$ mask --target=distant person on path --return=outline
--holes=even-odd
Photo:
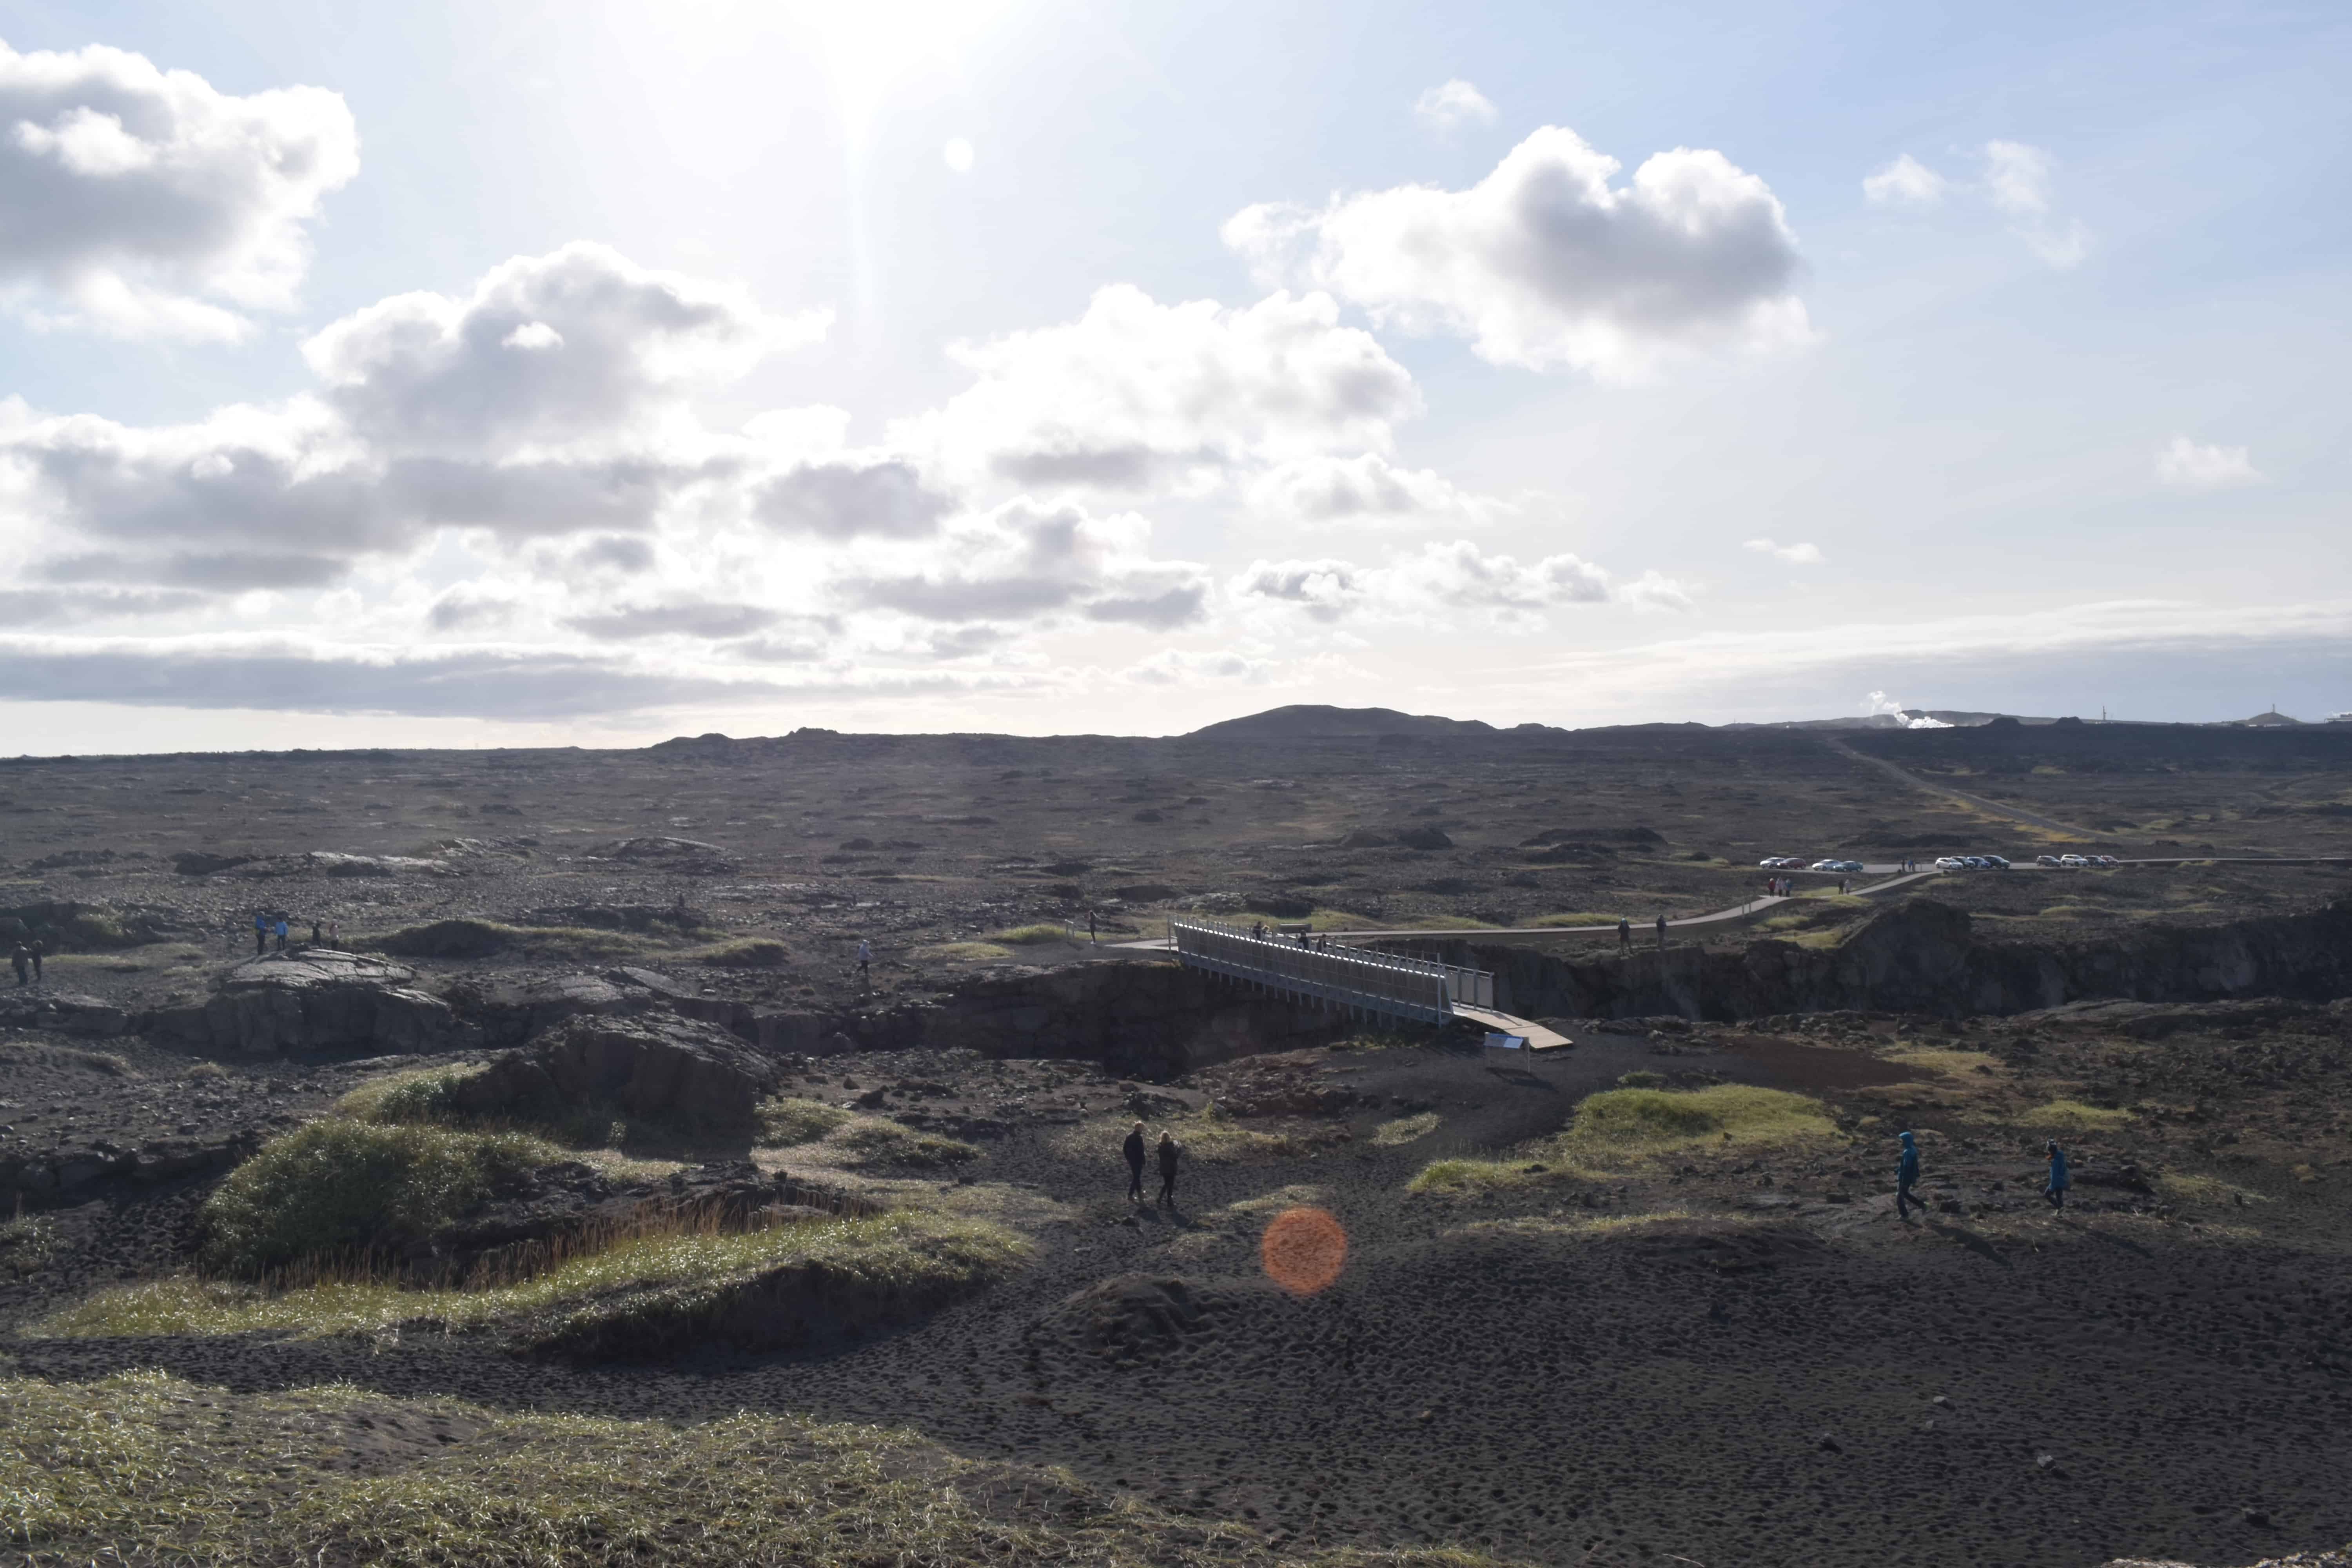
[[[21,987],[28,984],[29,953],[26,946],[20,942],[15,947],[10,957],[16,973],[17,985]]]
[[[1621,949],[1629,949],[1632,944],[1630,919],[1622,915],[1617,924]]]
[[[1897,1172],[1897,1195],[1898,1216],[1907,1222],[1909,1204],[1916,1204],[1925,1215],[1928,1206],[1913,1190],[1920,1176],[1920,1161],[1914,1132],[1908,1130],[1899,1132],[1900,1147]]]
[[[1174,1207],[1181,1148],[1171,1132],[1163,1129],[1157,1149],[1158,1164],[1161,1181],[1158,1203],[1170,1207]]]
[[[310,945],[314,948],[322,946],[324,942],[323,931],[320,922],[314,920],[311,925]]]
[[[1090,910],[1087,914],[1087,925],[1089,941],[1089,944],[1096,944],[1098,941],[1097,937],[1097,918],[1095,912]]]
[[[1145,1123],[1138,1120],[1123,1143],[1123,1153],[1130,1173],[1129,1197],[1131,1202],[1143,1201],[1143,1176],[1147,1155]]]
[[[327,942],[331,948],[339,947],[339,921],[331,919],[327,923]]]
[[[1656,918],[1655,926],[1659,948],[1662,952],[1666,947],[1668,922],[1666,915],[1662,910]]]
[[[861,938],[856,953],[856,970],[861,985],[870,988],[871,983],[870,972],[872,951],[869,941]]]
[[[281,954],[287,952],[289,931],[289,923],[287,918],[281,917],[276,921],[274,930],[277,952]]]
[[[1263,921],[1254,921],[1251,930],[1252,940],[1263,940],[1265,935],[1265,927]]]
[[[1838,890],[1841,895],[1845,895],[1849,889],[1849,885],[1846,879],[1841,878],[1838,886]]]
[[[2047,1141],[2045,1145],[2048,1161],[2048,1176],[2043,1194],[2053,1209],[2063,1210],[2067,1190],[2071,1185],[2070,1165],[2065,1152],[2053,1141]]]
[[[29,949],[33,978],[36,984],[41,984],[43,976],[43,962],[46,949],[44,943],[37,939],[31,942]]]
[[[264,954],[267,951],[268,922],[266,915],[257,914],[254,920],[256,946],[256,956]]]

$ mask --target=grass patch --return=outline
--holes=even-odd
[[[981,1151],[971,1143],[937,1134],[921,1131],[883,1118],[856,1118],[832,1136],[830,1142],[848,1151],[857,1165],[931,1168],[964,1163],[979,1158]]]
[[[55,1223],[44,1215],[19,1215],[0,1224],[0,1269],[17,1274],[31,1273],[44,1267],[58,1247],[60,1237]]]
[[[1802,1095],[1738,1084],[1722,1084],[1692,1090],[1622,1087],[1590,1096],[1580,1104],[1573,1124],[1556,1142],[1560,1152],[1585,1161],[1649,1157],[1694,1147],[1728,1145],[1775,1146],[1815,1141],[1834,1142],[1840,1134],[1821,1103]]]
[[[751,969],[783,967],[791,962],[791,952],[782,942],[766,938],[748,938],[719,944],[691,955],[709,966]]]
[[[1406,1184],[1408,1193],[1463,1195],[1501,1191],[1528,1185],[1543,1180],[1584,1173],[1555,1159],[1536,1154],[1505,1159],[1451,1158],[1429,1163]]]
[[[559,1149],[524,1134],[467,1132],[440,1128],[327,1119],[274,1139],[228,1176],[206,1201],[202,1211],[206,1234],[200,1256],[207,1269],[252,1277],[305,1259],[328,1258],[425,1238],[487,1200],[497,1184],[563,1157]]]
[[[1013,956],[1013,949],[999,942],[976,941],[961,941],[919,947],[910,955],[920,962],[982,962],[1009,959]]]
[[[2028,1110],[2014,1119],[2018,1123],[2031,1127],[2065,1130],[2112,1129],[2125,1126],[2130,1120],[2129,1112],[2120,1109],[2098,1107],[2071,1099],[2058,1099]]]
[[[1449,1234],[1463,1235],[1484,1234],[1532,1235],[1587,1237],[1625,1233],[1664,1223],[1704,1222],[1714,1225],[1753,1225],[1759,1223],[1753,1216],[1706,1215],[1682,1208],[1627,1214],[1584,1216],[1528,1216],[1475,1222],[1456,1228]]]
[[[2167,1173],[2155,1177],[2155,1185],[2168,1197],[2179,1202],[2217,1206],[2241,1206],[2275,1202],[2273,1198],[2251,1189],[2210,1175]]]
[[[855,1119],[851,1112],[822,1102],[778,1094],[761,1102],[756,1110],[758,1131],[754,1142],[761,1147],[786,1147],[817,1142]]]
[[[2000,1058],[1988,1053],[1933,1047],[1903,1047],[1884,1053],[1886,1060],[1946,1076],[1983,1076],[1978,1069],[1990,1073],[1999,1073],[2005,1066]]]
[[[558,960],[614,959],[642,954],[649,946],[642,938],[617,931],[581,927],[525,927],[471,918],[457,918],[406,927],[375,936],[354,940],[354,944],[397,957],[467,959],[506,955]]]
[[[480,1289],[411,1290],[354,1276],[288,1289],[181,1276],[107,1291],[50,1317],[33,1331],[43,1336],[74,1338],[228,1333],[270,1330],[313,1335],[380,1331],[403,1324],[500,1331],[524,1349],[600,1355],[667,1353],[720,1337],[753,1338],[761,1313],[853,1331],[899,1321],[992,1281],[1026,1257],[1028,1243],[1015,1233],[982,1221],[904,1212],[730,1233],[656,1221],[632,1235],[563,1259],[526,1279]]]
[[[735,1567],[760,1563],[868,1568],[888,1564],[1066,1563],[1096,1568],[1479,1568],[1490,1560],[1455,1548],[1376,1552],[1271,1548],[1248,1527],[1169,1514],[1052,1470],[961,1458],[907,1431],[747,1412],[692,1424],[499,1411],[447,1400],[400,1400],[347,1384],[247,1395],[142,1371],[83,1384],[0,1378],[0,1495],[8,1498],[9,1544],[37,1561],[82,1563],[115,1556],[253,1568],[295,1562],[488,1568]],[[442,1433],[446,1441],[384,1445],[383,1430]],[[289,1452],[350,1454],[352,1464],[289,1463]]]
[[[184,1069],[184,1078],[190,1080],[210,1080],[226,1079],[231,1076],[229,1069],[218,1062],[206,1060],[193,1063]]]
[[[1376,1146],[1391,1147],[1417,1141],[1436,1129],[1443,1120],[1438,1112],[1431,1111],[1396,1119],[1381,1124],[1372,1132],[1371,1141]]]
[[[370,1079],[340,1098],[333,1108],[337,1116],[384,1125],[451,1123],[464,1120],[455,1103],[462,1084],[486,1070],[486,1064],[471,1061],[395,1072]]]
[[[1031,945],[1071,940],[1068,928],[1057,923],[1033,923],[992,932],[985,939],[988,943],[1008,946]]]

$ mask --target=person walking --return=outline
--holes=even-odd
[[[327,923],[327,942],[331,949],[339,949],[340,944],[339,927],[339,920],[331,919]]]
[[[267,951],[268,922],[266,915],[258,913],[254,918],[256,947],[256,956],[263,955]]]
[[[276,951],[281,954],[287,952],[289,930],[289,922],[286,917],[280,916],[275,922],[274,931],[276,942]]]
[[[28,984],[29,963],[29,952],[20,941],[13,949],[11,959],[18,987],[23,987]]]
[[[1630,949],[1632,942],[1630,919],[1622,915],[1617,924],[1621,949]]]
[[[861,987],[871,989],[870,969],[872,958],[872,951],[869,940],[860,939],[856,953],[856,970]]]
[[[1841,878],[1838,888],[1841,896],[1847,894],[1849,890],[1849,884],[1846,879]]]
[[[1130,1175],[1128,1196],[1130,1202],[1143,1201],[1143,1175],[1147,1156],[1145,1122],[1137,1121],[1123,1143],[1123,1152]]]
[[[43,963],[46,950],[45,944],[37,938],[28,945],[34,984],[39,985],[43,979]]]
[[[1089,910],[1087,917],[1089,941],[1090,945],[1098,943],[1097,934],[1097,917],[1095,911]]]
[[[1924,1214],[1927,1212],[1927,1205],[1913,1191],[1920,1176],[1920,1161],[1914,1132],[1905,1129],[1899,1133],[1900,1150],[1896,1176],[1898,1216],[1907,1222],[1909,1204],[1916,1204]]]
[[[2067,1191],[2071,1185],[2071,1173],[2067,1154],[2053,1139],[2046,1142],[2045,1148],[2048,1163],[2048,1174],[2043,1194],[2053,1209],[2063,1211]]]
[[[1664,912],[1661,911],[1656,918],[1655,926],[1659,949],[1663,952],[1667,944],[1668,920]]]
[[[1157,1145],[1157,1157],[1161,1184],[1158,1201],[1160,1205],[1172,1208],[1174,1205],[1181,1148],[1170,1131],[1164,1129]]]
[[[320,922],[315,920],[311,923],[310,944],[313,949],[324,945],[323,931]]]

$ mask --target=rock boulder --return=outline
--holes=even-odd
[[[658,1015],[630,1016],[583,1015],[567,1020],[520,1050],[509,1052],[468,1086],[469,1109],[490,1112],[563,1106],[609,1106],[632,1115],[718,1128],[748,1125],[758,1102],[781,1086],[780,1065],[723,1028],[696,1020]]]
[[[160,1041],[197,1050],[261,1056],[365,1049],[384,1053],[457,1051],[478,1043],[478,1035],[441,999],[411,987],[415,972],[383,961],[331,950],[312,949],[301,952],[259,956],[236,966],[205,1002],[159,1009],[141,1018],[138,1027]]]

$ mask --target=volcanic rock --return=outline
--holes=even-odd
[[[156,1039],[198,1051],[263,1055],[368,1049],[383,1054],[457,1050],[477,1043],[478,1036],[442,999],[410,987],[414,971],[375,959],[331,950],[310,949],[299,953],[271,954],[246,961],[222,979],[214,996],[202,1003],[163,1008],[142,1016],[140,1027]]]
[[[503,1057],[465,1088],[469,1109],[488,1112],[541,1109],[550,1105],[612,1107],[631,1115],[720,1127],[749,1123],[757,1102],[780,1086],[782,1072],[775,1062],[719,1027],[695,1020],[651,1016],[632,1018],[584,1016],[569,1019],[522,1050]]]

